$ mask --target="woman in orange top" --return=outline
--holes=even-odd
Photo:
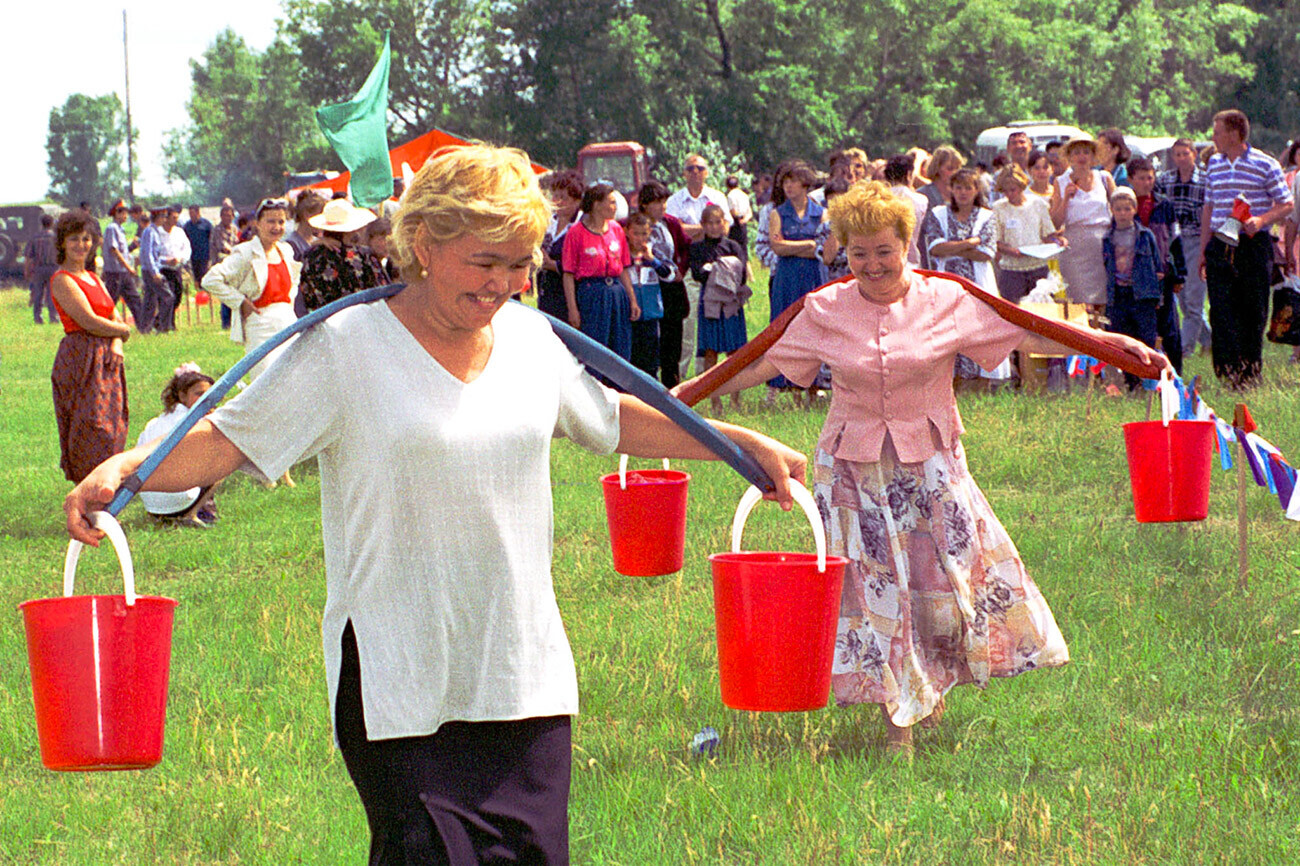
[[[1056,345],[1007,322],[952,280],[916,274],[905,259],[915,217],[911,203],[894,197],[884,184],[860,182],[829,204],[830,223],[846,250],[854,280],[832,284],[808,295],[802,312],[765,356],[714,393],[722,394],[757,384],[779,372],[799,386],[812,381],[823,363],[830,365],[835,386],[815,457],[815,495],[826,529],[828,552],[848,557],[831,681],[839,706],[874,702],[883,708],[890,751],[910,753],[914,722],[938,722],[946,692],[962,682],[984,687],[991,679],[1066,663],[1069,651],[1042,594],[1029,576],[1017,550],[968,471],[950,373],[958,351],[991,370],[1015,348],[1050,352]],[[1131,338],[1088,330],[1089,334],[1150,363],[1167,366],[1164,358]]]
[[[258,206],[255,217],[256,237],[234,247],[230,254],[207,271],[201,286],[232,311],[231,340],[244,344],[246,354],[251,353],[277,333],[295,322],[294,301],[298,292],[301,263],[295,260],[292,247],[283,240],[289,213],[288,201],[280,199],[265,199]],[[254,380],[273,364],[292,339],[271,352],[249,371],[249,380]],[[281,479],[290,487],[294,484],[287,471]]]
[[[231,340],[244,344],[247,355],[275,334],[296,321],[293,305],[298,289],[301,264],[295,260],[292,247],[283,240],[289,211],[287,201],[267,198],[258,205],[255,218],[256,237],[236,246],[227,257],[208,270],[202,281],[202,287],[232,310]],[[250,380],[254,380],[271,365],[283,349],[283,345],[258,363],[249,373]]]
[[[93,269],[99,237],[98,223],[82,210],[66,212],[56,223],[55,244],[60,269],[52,276],[50,290],[65,333],[57,350],[51,376],[61,451],[60,465],[68,479],[78,484],[96,465],[124,449],[129,421],[122,345],[132,331],[117,315],[113,300]]]

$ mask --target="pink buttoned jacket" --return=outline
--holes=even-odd
[[[807,295],[803,311],[765,356],[791,381],[806,388],[813,383],[822,362],[830,366],[833,384],[832,402],[817,446],[833,456],[856,462],[878,462],[887,433],[902,463],[921,463],[941,449],[953,450],[963,430],[953,391],[953,362],[957,353],[965,354],[986,370],[995,368],[1025,337],[1026,331],[1006,321],[951,280],[921,276],[908,269],[909,291],[891,305],[869,301],[859,293],[856,279],[834,284]]]

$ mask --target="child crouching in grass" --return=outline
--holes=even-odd
[[[661,279],[666,281],[674,279],[676,268],[669,257],[657,258],[651,248],[653,220],[646,214],[639,211],[630,214],[627,219],[626,234],[631,260],[632,285],[641,311],[641,318],[631,323],[631,363],[652,377],[658,377],[660,355],[659,324],[664,315],[663,300],[659,284]]]
[[[1137,221],[1138,204],[1136,195],[1131,188],[1120,186],[1110,196],[1112,225],[1103,238],[1103,257],[1107,274],[1107,331],[1131,336],[1154,349],[1157,336],[1157,318],[1163,292],[1162,285],[1164,275],[1155,233]],[[1125,379],[1131,392],[1139,387],[1138,377],[1125,373]]]
[[[711,204],[702,209],[701,224],[705,237],[691,245],[689,259],[692,276],[701,286],[697,349],[700,373],[705,372],[717,363],[720,354],[736,351],[748,341],[743,305],[753,293],[748,284],[751,278],[746,252],[737,242],[725,235],[724,215],[721,207]],[[714,411],[722,411],[721,398],[712,397]],[[732,396],[734,406],[740,406],[739,392]]]
[[[137,445],[142,445],[160,440],[170,434],[214,383],[214,379],[201,371],[196,363],[188,362],[177,368],[160,395],[165,413],[150,420],[140,435]],[[163,522],[195,528],[207,528],[218,520],[214,496],[215,486],[193,488],[180,492],[162,492],[142,491],[138,494],[147,511]]]

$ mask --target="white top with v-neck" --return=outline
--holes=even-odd
[[[212,421],[248,458],[247,472],[274,479],[299,460],[319,458],[327,592],[322,634],[332,709],[336,697],[344,626],[352,620],[358,645],[367,733],[371,740],[431,734],[447,721],[504,720],[575,713],[578,707],[576,673],[551,582],[552,510],[549,462],[551,437],[564,436],[597,453],[612,453],[619,439],[618,397],[591,378],[561,344],[540,315],[518,304],[507,304],[493,319],[494,346],[483,372],[469,384],[457,379],[428,354],[383,301],[347,309],[300,336],[252,386],[211,416]]]

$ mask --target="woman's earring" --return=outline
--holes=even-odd
[[[421,272],[421,277],[423,278],[427,278],[428,276],[428,270],[426,269],[422,269]]]

